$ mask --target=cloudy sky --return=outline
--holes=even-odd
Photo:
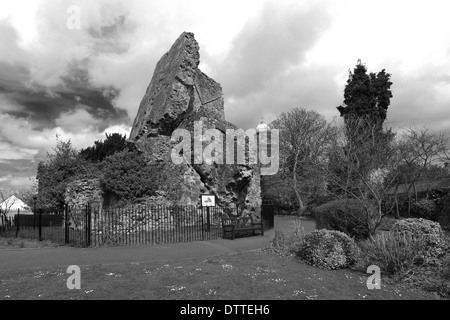
[[[72,142],[79,149],[93,144],[94,140],[103,139],[106,132],[128,133],[157,62],[183,31],[193,31],[200,45],[201,69],[223,86],[227,120],[245,129],[256,126],[262,117],[270,122],[280,113],[294,107],[313,109],[325,115],[330,121],[339,114],[335,108],[343,102],[343,92],[349,71],[361,59],[370,71],[377,72],[383,69],[392,74],[393,96],[387,119],[395,126],[425,125],[437,129],[450,129],[450,1],[325,0],[321,1],[203,0],[181,1],[153,0],[16,0],[0,2],[0,185],[18,187],[30,184],[30,178],[35,177],[37,165],[55,145],[57,135]],[[72,5],[79,6],[81,21],[80,29],[69,29],[67,23],[73,17]]]

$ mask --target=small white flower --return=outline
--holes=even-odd
[[[185,289],[187,289],[183,286],[178,287],[176,286],[172,286],[170,290],[171,291],[181,291]]]
[[[221,266],[223,267],[222,268],[227,271],[230,271],[234,269],[235,268],[231,265],[229,264],[225,264]]]

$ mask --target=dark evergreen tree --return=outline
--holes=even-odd
[[[381,128],[387,117],[387,112],[392,96],[391,87],[392,83],[390,80],[391,75],[384,70],[378,73],[367,73],[367,68],[359,60],[354,71],[350,73],[344,92],[344,104],[337,108],[344,119],[348,122],[355,119],[364,120],[372,124],[376,124]]]
[[[340,172],[343,181],[348,181],[345,185],[346,190],[350,190],[347,184],[354,180],[354,176],[363,177],[368,178],[370,173],[378,169],[379,161],[373,160],[379,158],[383,154],[389,154],[389,146],[393,139],[394,135],[391,130],[385,130],[383,125],[387,117],[387,112],[392,96],[391,85],[393,84],[390,80],[391,75],[384,70],[377,73],[368,73],[365,65],[359,60],[352,73],[350,70],[348,81],[344,91],[344,104],[336,108],[344,119],[345,127],[346,144],[344,148],[347,160],[352,163],[334,163],[335,174]],[[353,171],[348,169],[353,167]]]
[[[154,181],[154,168],[148,165],[146,160],[143,154],[137,150],[130,151],[124,150],[106,158],[101,164],[102,179],[101,180],[103,190],[107,197],[112,197],[119,200],[122,203],[130,203],[134,201],[148,196],[152,196],[157,188]]]
[[[105,158],[123,150],[127,149],[131,151],[134,150],[134,144],[127,142],[126,136],[122,136],[121,134],[117,133],[111,134],[106,134],[106,139],[103,141],[95,141],[93,146],[87,148],[80,151],[80,155],[84,157],[87,160],[93,162],[102,162]]]

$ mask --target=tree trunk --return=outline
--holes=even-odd
[[[399,184],[397,183],[395,187],[394,195],[395,203],[395,217],[396,219],[400,219],[399,207],[398,200],[398,196],[397,191],[398,193],[398,188]]]
[[[300,192],[298,191],[297,174],[297,169],[299,152],[297,152],[295,156],[294,166],[293,171],[293,186],[294,192],[296,196],[298,202],[299,208],[299,214],[302,214],[304,209],[304,204],[301,198]]]
[[[411,201],[410,190],[411,186],[410,184],[407,188],[407,184],[405,181],[405,188],[407,192],[408,204],[408,208],[407,212],[408,214],[408,218],[410,215],[411,205]]]
[[[300,192],[298,191],[296,187],[294,187],[294,192],[296,196],[298,202],[299,208],[299,214],[302,214],[304,209],[304,204],[301,198]]]
[[[413,187],[415,199],[415,201],[418,201],[418,195],[416,185],[414,180],[413,185]]]
[[[375,220],[373,225],[373,229],[371,231],[371,235],[375,236],[378,229],[381,224],[383,216],[382,209],[382,202],[380,201],[378,201],[377,208],[377,216]]]
[[[400,219],[399,207],[397,195],[395,195],[395,217],[396,219]]]

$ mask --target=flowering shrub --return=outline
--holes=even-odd
[[[394,235],[408,235],[417,241],[419,240],[423,243],[422,248],[417,252],[421,262],[426,264],[436,262],[436,259],[441,257],[445,254],[447,247],[442,229],[439,223],[424,219],[411,218],[398,221],[392,228],[390,232]]]
[[[354,240],[344,233],[342,232],[322,229],[320,230],[316,230],[309,234],[305,235],[296,255],[309,264],[318,267],[326,269],[337,269],[349,267],[356,262],[359,254],[359,250]]]

